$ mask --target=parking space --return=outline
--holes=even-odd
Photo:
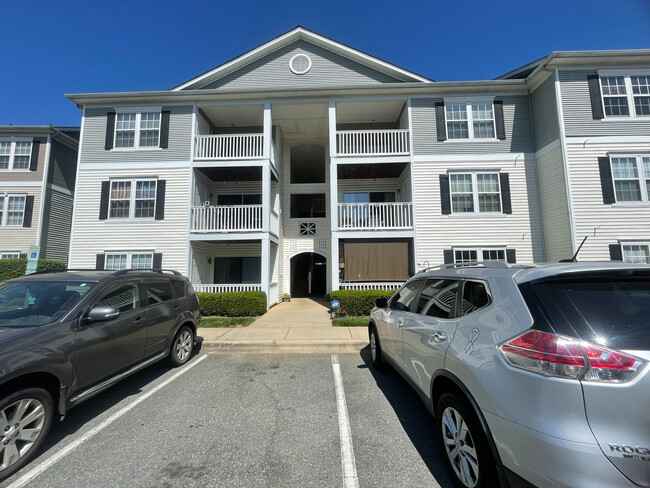
[[[433,441],[433,421],[418,397],[393,371],[377,373],[370,366],[366,352],[360,354],[316,355],[222,354],[196,357],[183,368],[171,370],[161,365],[153,366],[72,410],[65,421],[55,425],[40,456],[4,483],[3,487],[115,486],[152,487],[172,486],[285,487],[357,486],[364,487],[394,486],[451,487],[438,450]],[[342,450],[341,407],[337,400],[333,362],[338,362],[344,391],[351,443],[347,454]],[[346,455],[354,461],[355,476],[344,477]]]

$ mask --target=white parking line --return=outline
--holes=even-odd
[[[183,368],[165,381],[127,405],[104,421],[50,457],[6,488],[18,488],[22,487],[33,480],[72,451],[127,413],[142,402],[203,361],[208,356],[201,356],[194,361]]]
[[[355,458],[353,448],[351,432],[345,395],[338,357],[338,355],[334,354],[332,360],[334,374],[338,416],[340,438],[343,484],[345,488],[358,488],[359,486]]]

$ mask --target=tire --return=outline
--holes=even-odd
[[[47,435],[52,424],[54,408],[51,395],[45,390],[40,388],[26,388],[3,397],[0,401],[0,480],[7,478],[20,469],[31,460],[38,451]]]
[[[369,340],[370,344],[371,360],[372,364],[375,369],[379,370],[383,369],[385,364],[383,358],[381,347],[378,335],[374,326],[369,327]]]
[[[180,328],[175,336],[170,350],[169,361],[172,366],[176,367],[181,366],[189,360],[192,354],[194,343],[194,333],[190,326],[185,325]]]
[[[460,488],[485,488],[498,487],[499,483],[491,450],[485,434],[474,413],[466,404],[465,399],[453,393],[444,393],[439,400],[436,409],[436,432],[438,441],[455,485]]]

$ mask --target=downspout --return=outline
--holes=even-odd
[[[537,216],[539,220],[539,226],[541,239],[540,242],[542,250],[543,262],[547,262],[544,234],[544,230],[541,201],[540,183],[537,154],[536,155],[537,150],[534,129],[534,119],[531,100],[532,93],[529,90],[528,101],[531,124],[531,136],[534,150],[535,170],[535,184],[537,195],[537,201],[538,207]],[[533,246],[532,240],[533,238],[531,228],[531,249]],[[534,263],[534,256],[533,261]]]
[[[49,167],[51,150],[52,138],[51,134],[48,134],[47,141],[47,145],[45,153],[45,158],[43,170],[43,181],[40,204],[39,215],[39,220],[37,230],[36,245],[43,247],[41,242],[44,219],[46,197],[48,192],[51,191],[48,187],[49,173]]]

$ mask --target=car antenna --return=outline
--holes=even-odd
[[[571,259],[565,259],[559,261],[561,262],[577,262],[577,256],[588,237],[589,236],[585,236],[585,237],[581,243],[577,250]]]

